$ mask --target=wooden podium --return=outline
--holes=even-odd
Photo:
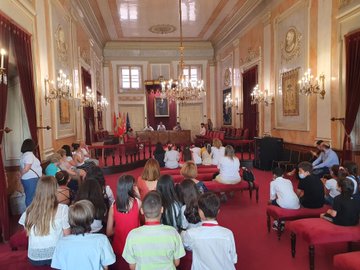
[[[176,131],[172,131],[168,130],[170,131],[138,131],[136,132],[137,136],[139,139],[139,141],[149,141],[152,143],[150,144],[155,144],[159,142],[164,145],[165,144],[169,142],[174,144],[185,145],[190,145],[191,143],[191,131],[189,130]]]

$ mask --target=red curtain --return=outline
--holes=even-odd
[[[37,126],[36,114],[35,91],[33,79],[33,64],[32,59],[31,40],[31,36],[26,33],[14,25],[12,31],[12,40],[13,42],[15,59],[17,67],[23,99],[29,127],[31,137],[36,144],[38,143]],[[37,156],[40,157],[39,153],[39,149],[37,149]]]
[[[176,125],[177,119],[177,107],[176,102],[171,102],[169,99],[169,117],[155,117],[155,111],[154,99],[159,96],[159,92],[158,94],[156,86],[152,87],[148,86],[146,87],[147,93],[147,121],[156,131],[157,125],[158,125],[160,121],[165,125],[166,129],[171,130]]]
[[[346,58],[346,101],[345,124],[345,131],[346,135],[344,139],[343,152],[343,160],[351,160],[351,153],[350,149],[351,141],[350,136],[349,136],[353,129],[356,119],[360,104],[360,30],[349,34],[345,36]]]
[[[7,185],[6,176],[3,161],[1,147],[3,136],[3,132],[0,132],[0,218],[1,234],[3,239],[7,240],[9,237],[9,215],[8,206]],[[8,54],[9,52],[10,33],[10,29],[11,23],[7,19],[0,14],[0,48],[4,48]],[[4,129],[5,127],[6,114],[7,102],[7,85],[3,83],[0,83],[0,129]],[[8,72],[8,62],[9,58],[7,53],[4,60],[4,67]]]
[[[249,129],[249,137],[252,138],[258,135],[257,132],[257,125],[258,121],[257,117],[257,105],[252,105],[251,102],[251,93],[254,87],[256,86],[257,82],[257,77],[258,67],[256,66],[248,70],[243,73],[243,128],[245,128]]]
[[[95,121],[94,120],[94,108],[92,107],[84,107],[83,110],[85,125],[85,142],[87,145],[91,145],[92,140],[93,141],[92,137],[94,134]],[[91,75],[88,71],[83,68],[82,69],[82,79],[83,93],[85,96],[86,92],[86,87],[92,88],[91,87]]]

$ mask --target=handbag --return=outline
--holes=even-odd
[[[247,181],[250,189],[253,189],[254,188],[254,184],[255,178],[253,172],[249,169],[245,167],[243,167],[243,180]]]

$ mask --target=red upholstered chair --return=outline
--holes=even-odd
[[[236,184],[223,184],[216,181],[208,181],[204,182],[205,186],[209,189],[207,190],[218,193],[223,192],[230,192],[241,191],[241,192],[246,190],[249,191],[250,199],[252,199],[252,193],[254,189],[256,192],[256,201],[258,204],[259,194],[259,185],[255,182],[254,181],[254,186],[250,189],[249,183],[243,180],[240,183]]]
[[[232,127],[230,137],[235,137],[236,135],[236,130],[237,129],[233,128]]]
[[[249,129],[245,129],[243,132],[243,137],[242,135],[243,138],[241,139],[245,140],[249,139]]]
[[[335,270],[360,270],[360,251],[356,251],[358,252],[352,252],[341,254],[335,255],[334,258],[334,266]]]
[[[330,207],[326,205],[324,207],[316,209],[302,208],[296,210],[286,209],[276,206],[272,205],[268,205],[266,210],[267,218],[267,226],[268,232],[270,232],[271,226],[271,218],[275,220],[277,220],[278,226],[277,232],[278,240],[280,240],[282,233],[281,226],[281,222],[284,221],[291,221],[300,219],[309,218],[319,217],[320,215],[321,214],[326,212]]]
[[[238,138],[240,138],[242,136],[243,130],[242,128],[237,128],[235,133],[235,137]]]
[[[9,244],[12,250],[27,250],[28,248],[28,238],[25,230],[22,230],[17,232],[10,237]]]
[[[315,268],[314,262],[315,252],[315,245],[323,244],[327,244],[347,242],[349,243],[353,242],[360,241],[360,226],[339,226],[320,218],[311,218],[307,219],[303,219],[294,221],[290,223],[291,239],[291,252],[293,257],[295,257],[296,251],[296,240],[298,235],[309,244],[309,266],[310,270],[314,270]]]
[[[219,138],[218,136],[219,140],[223,141],[225,137],[225,133],[221,132],[219,134]]]
[[[178,268],[176,269],[181,270],[187,270],[191,269],[192,263],[192,252],[190,251],[186,251],[186,252],[185,256],[180,259],[180,264]]]

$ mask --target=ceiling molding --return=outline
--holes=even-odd
[[[112,17],[112,12],[109,5],[106,4],[105,5],[103,0],[96,0],[98,8],[100,12],[103,19],[105,25],[107,29],[110,39],[115,40],[118,38],[119,38],[117,31],[116,26]]]

